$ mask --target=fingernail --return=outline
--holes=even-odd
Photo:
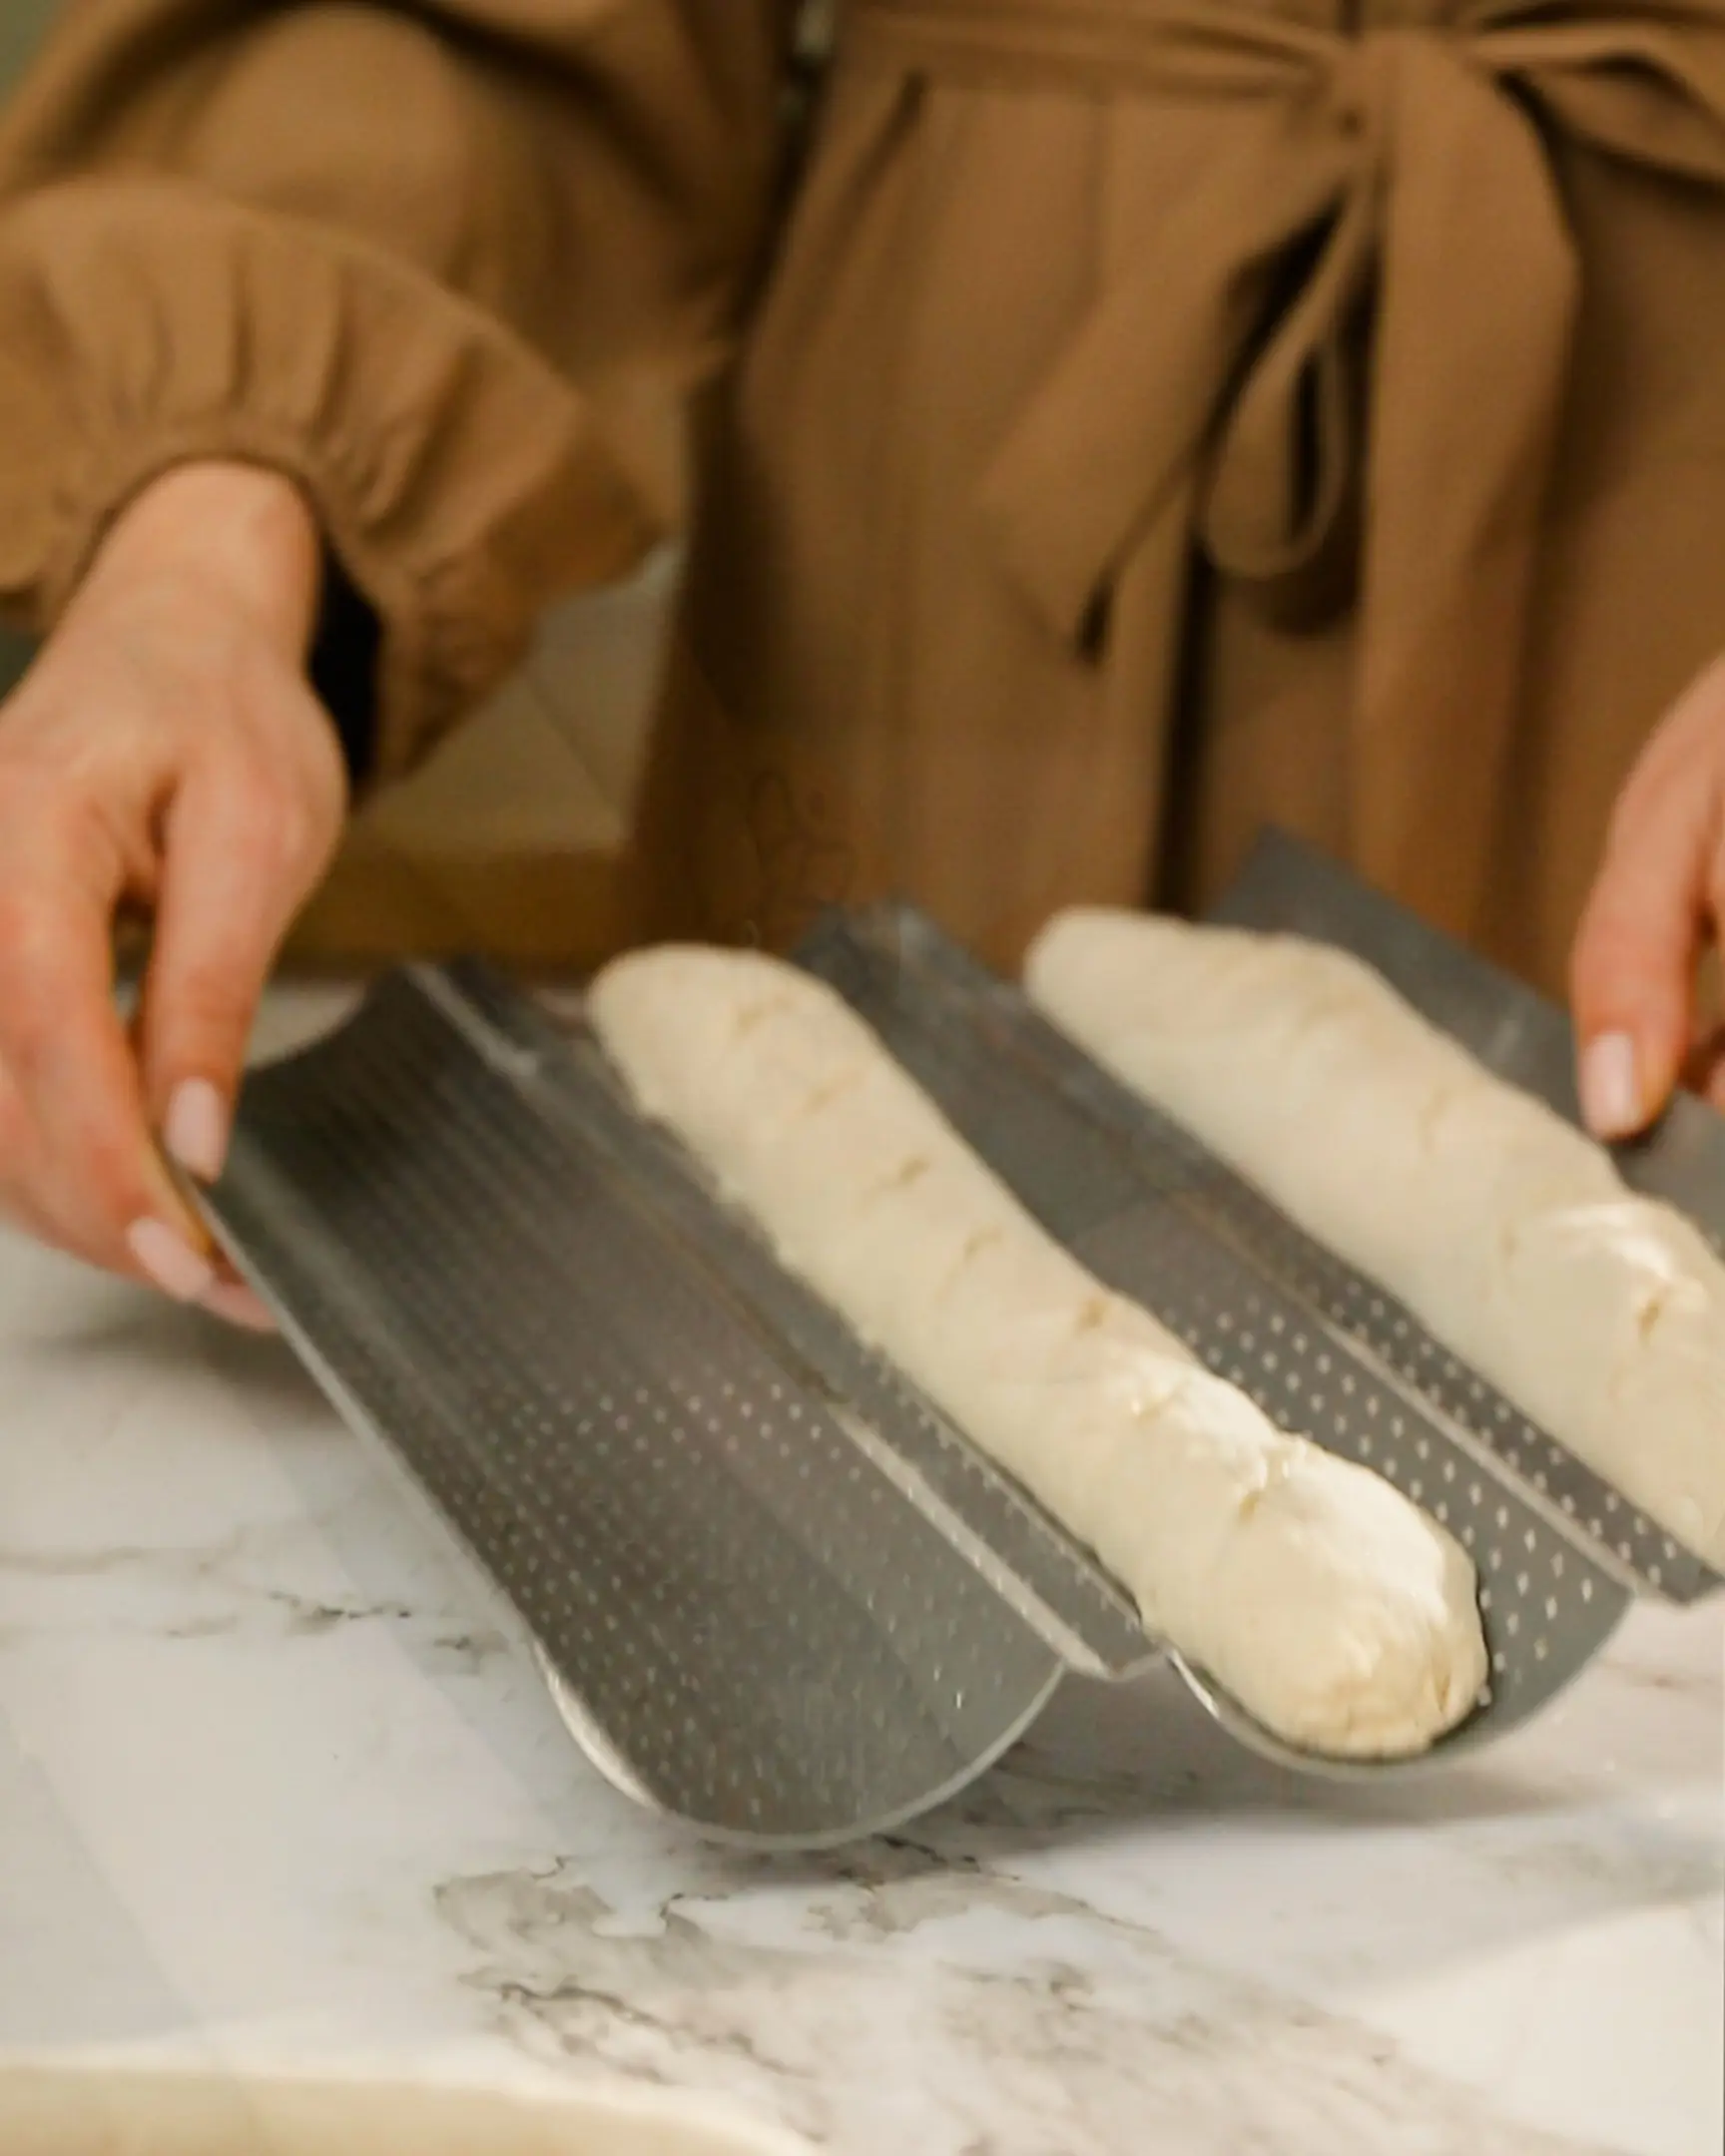
[[[218,1282],[203,1299],[204,1307],[213,1315],[242,1330],[265,1335],[275,1334],[278,1329],[272,1314],[252,1290],[243,1285]]]
[[[160,1221],[146,1218],[135,1223],[126,1237],[131,1251],[141,1270],[162,1292],[174,1300],[185,1303],[201,1302],[215,1284],[215,1272],[176,1232]]]
[[[1583,1115],[1594,1136],[1606,1140],[1628,1137],[1640,1129],[1642,1117],[1634,1041],[1628,1034],[1618,1032],[1599,1037],[1586,1048],[1580,1063],[1579,1086]]]
[[[214,1184],[221,1176],[228,1148],[230,1119],[227,1105],[217,1088],[205,1079],[194,1079],[183,1082],[172,1095],[162,1135],[169,1155],[201,1183]]]

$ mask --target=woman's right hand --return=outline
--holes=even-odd
[[[52,637],[0,714],[0,1213],[75,1256],[244,1321],[257,1306],[218,1266],[163,1163],[164,1151],[204,1182],[221,1172],[253,1012],[285,932],[332,857],[346,807],[346,778],[334,729],[304,678],[320,576],[319,534],[307,503],[288,479],[250,466],[195,463],[159,478],[116,521]],[[138,1020],[129,1032],[114,1000],[113,933],[117,913],[135,906],[154,915],[155,933]]]

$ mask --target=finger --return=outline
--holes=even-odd
[[[179,1200],[149,1137],[137,1072],[112,995],[109,922],[122,866],[94,829],[16,791],[0,793],[0,855],[8,864],[0,896],[0,1051],[29,1134],[28,1157],[15,1164],[15,1185],[58,1243],[94,1263],[145,1278],[186,1299],[202,1293],[211,1275],[199,1251],[200,1233]]]
[[[1692,1037],[1695,974],[1710,907],[1708,883],[1715,805],[1706,789],[1684,784],[1682,770],[1669,770],[1654,784],[1628,795],[1580,923],[1571,958],[1571,997],[1580,1051],[1578,1081],[1583,1113],[1591,1131],[1602,1140],[1623,1139],[1643,1129],[1663,1107],[1677,1079]]]
[[[213,1268],[215,1284],[204,1299],[206,1305],[234,1322],[256,1331],[275,1331],[275,1325],[264,1305],[244,1287],[226,1255],[212,1239],[206,1238],[203,1252]],[[136,1063],[143,1065],[142,1012],[135,1009],[126,1016],[127,1038]],[[146,944],[143,962],[147,963],[148,949]],[[224,1291],[233,1291],[232,1296],[225,1296]]]
[[[33,1149],[17,1089],[0,1065],[0,1226],[12,1227],[40,1243],[72,1248],[72,1255],[87,1255],[67,1244],[54,1225],[16,1184],[16,1170],[32,1157]],[[210,1246],[200,1254],[208,1261],[208,1276],[196,1270],[186,1272],[187,1300],[195,1301],[227,1323],[257,1334],[275,1334],[276,1322],[263,1301],[238,1278],[221,1252]],[[135,1026],[127,1022],[128,1044],[136,1051]]]
[[[242,1330],[263,1335],[274,1335],[278,1330],[274,1317],[256,1293],[242,1283],[219,1282],[204,1298],[204,1307],[213,1315]]]
[[[176,801],[165,830],[166,851],[154,946],[146,975],[140,1027],[150,1106],[169,1153],[189,1174],[206,1183],[216,1182],[224,1166],[247,1045],[266,981],[291,920],[326,863],[329,837],[265,776],[237,765],[190,781]]]
[[[0,1064],[0,1228],[10,1229],[40,1241],[56,1241],[51,1225],[30,1200],[20,1181],[25,1167],[38,1152],[38,1143],[29,1125],[20,1094],[4,1068]]]
[[[1605,867],[1585,912],[1572,957],[1571,994],[1579,1046],[1578,1084],[1583,1115],[1593,1135],[1604,1141],[1624,1139],[1642,1130],[1664,1106],[1679,1075],[1690,1026],[1691,980],[1701,945],[1706,912],[1696,886],[1678,878],[1678,863],[1669,856],[1663,861],[1620,860]]]

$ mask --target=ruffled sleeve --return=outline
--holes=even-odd
[[[625,573],[680,514],[680,418],[691,390],[721,357],[763,243],[773,190],[787,0],[465,0],[419,6],[300,5],[262,11],[243,0],[83,0],[48,47],[0,129],[0,605],[37,631],[51,625],[114,513],[158,472],[187,458],[234,457],[282,469],[313,500],[341,569],[381,622],[375,750],[383,772],[406,768],[510,666],[550,598]]]

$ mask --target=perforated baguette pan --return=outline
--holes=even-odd
[[[534,1649],[582,1745],[620,1789],[721,1839],[813,1847],[879,1831],[933,1805],[981,1772],[1027,1728],[1064,1674],[1128,1678],[1160,1652],[1096,1564],[785,1271],[676,1144],[634,1116],[596,1045],[480,966],[464,965],[391,975],[339,1033],[249,1082],[228,1175],[204,1203],[217,1234],[353,1426],[380,1442],[498,1590],[501,1614]],[[1385,1472],[1462,1538],[1479,1567],[1492,1673],[1489,1696],[1420,1767],[1487,1743],[1539,1710],[1587,1665],[1638,1591],[1689,1599],[1717,1581],[1431,1342],[1391,1300],[1317,1249],[1186,1137],[1148,1112],[912,911],[891,907],[824,922],[800,957],[848,996],[1028,1208],[1105,1280],[1142,1300],[1277,1419]],[[1475,962],[1408,931],[1335,872],[1281,845],[1259,855],[1229,914],[1326,933],[1318,908],[1330,905],[1341,939],[1395,929],[1396,984],[1424,1009],[1457,1008],[1495,1058],[1540,1030],[1507,1011],[1525,992],[1472,978]],[[1412,1766],[1340,1765],[1288,1752],[1175,1657],[1194,1693],[1244,1742],[1309,1772],[1383,1776]],[[1725,1186],[1713,1132],[1677,1134]]]

